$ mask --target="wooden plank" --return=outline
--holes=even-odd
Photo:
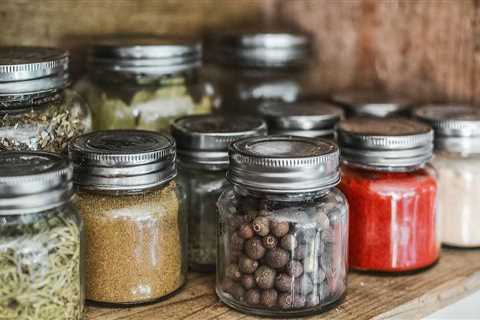
[[[412,319],[419,318],[435,311],[475,291],[480,289],[480,250],[464,250],[444,249],[439,263],[431,269],[414,274],[399,276],[373,275],[352,272],[349,276],[347,297],[341,305],[323,314],[309,318],[316,319],[384,319],[395,317]],[[228,320],[239,319],[255,319],[257,318],[238,313],[219,302],[214,293],[214,275],[190,274],[189,282],[183,291],[167,300],[156,304],[140,307],[121,309],[108,309],[89,306],[86,319],[91,320],[142,320],[165,319],[175,320],[184,319],[224,319]]]

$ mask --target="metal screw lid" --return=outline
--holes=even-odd
[[[172,134],[177,143],[177,149],[178,157],[183,161],[199,164],[217,165],[226,168],[229,162],[228,155],[228,148],[231,143],[242,138],[257,136],[264,136],[267,132],[267,128],[264,120],[246,116],[206,115],[199,115],[195,116],[186,116],[175,121],[172,126]]]
[[[115,71],[131,73],[152,74],[169,74],[199,67],[201,64],[202,48],[200,42],[191,38],[185,38],[166,36],[137,36],[133,37],[120,37],[105,39],[94,44],[90,49],[90,61],[93,67]]]
[[[64,50],[54,48],[38,47],[0,47],[0,96],[8,96],[32,94],[61,89],[67,85],[68,81],[68,52]]]
[[[66,202],[70,199],[72,192],[72,168],[69,163],[68,160],[57,154],[44,152],[15,152],[0,152],[0,215],[33,213],[47,210],[60,205]]]
[[[411,120],[400,118],[387,118],[383,119],[373,118],[352,118],[352,119],[340,122],[338,130],[339,138],[339,142],[342,152],[342,159],[349,163],[375,167],[386,170],[419,166],[431,159],[433,147],[433,130],[427,125]]]
[[[301,137],[285,136],[269,136],[243,139],[231,144],[229,152],[230,158],[230,167],[226,178],[232,183],[253,190],[272,193],[290,193],[311,192],[333,187],[340,181],[339,170],[339,150],[335,144],[326,140]]]
[[[132,130],[111,130],[109,131],[98,131],[83,135],[74,139],[69,146],[69,154],[74,166],[74,183],[84,188],[95,190],[141,190],[151,188],[172,180],[176,176],[175,155],[175,141],[168,135],[150,131]]]

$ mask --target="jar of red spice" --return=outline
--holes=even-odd
[[[437,211],[437,184],[435,172],[428,162],[432,158],[433,140],[433,132],[429,126],[412,120],[398,118],[382,119],[357,118],[342,122],[339,127],[339,142],[342,148],[342,181],[340,187],[348,199],[350,207],[349,262],[351,268],[368,271],[399,272],[422,269],[435,263],[439,257],[440,243],[438,234]]]

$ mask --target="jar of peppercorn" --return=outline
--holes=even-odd
[[[350,207],[349,258],[350,267],[358,270],[388,272],[401,272],[422,269],[435,263],[439,257],[440,242],[438,234],[437,211],[437,184],[435,172],[427,163],[432,158],[433,140],[433,132],[429,126],[412,120],[397,118],[381,119],[358,118],[341,122],[339,126],[339,143],[342,149],[342,180],[340,187],[348,199]]]
[[[339,150],[335,144],[326,140],[302,137],[280,136],[241,139],[230,146],[230,167],[226,177],[233,186],[223,192],[218,201],[219,216],[217,264],[217,294],[224,303],[242,312],[265,316],[296,316],[309,315],[323,310],[339,301],[344,296],[346,287],[348,207],[345,197],[335,186],[339,183]]]

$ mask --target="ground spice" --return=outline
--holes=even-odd
[[[436,232],[437,228],[436,200],[437,194],[437,184],[435,178],[425,169],[420,169],[410,172],[384,172],[358,169],[343,165],[343,176],[340,188],[346,196],[350,205],[349,240],[349,263],[352,268],[363,270],[383,271],[388,272],[413,270],[428,266],[435,262],[439,255],[439,239]]]
[[[138,303],[158,299],[173,292],[182,286],[184,282],[183,254],[181,236],[182,222],[179,217],[179,206],[175,182],[170,182],[168,185],[154,191],[136,195],[110,195],[81,192],[77,195],[77,204],[84,220],[86,233],[86,297],[91,300],[112,303]]]

